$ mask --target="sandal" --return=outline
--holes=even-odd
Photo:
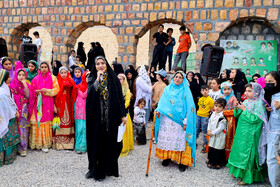
[[[212,169],[220,169],[222,167],[219,165],[215,165],[217,166],[212,166]]]
[[[248,184],[241,180],[237,182],[237,185],[248,185]]]
[[[207,167],[211,169],[213,169],[213,166],[211,164],[207,164]]]

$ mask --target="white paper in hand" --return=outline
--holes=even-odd
[[[123,138],[123,134],[125,133],[126,129],[126,125],[123,125],[123,122],[118,128],[118,133],[117,142],[121,142]]]

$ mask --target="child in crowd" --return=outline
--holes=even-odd
[[[77,85],[81,83],[82,82],[82,78],[83,70],[81,67],[76,67],[74,70],[74,74],[73,79],[76,84]]]
[[[39,67],[36,61],[32,60],[29,60],[27,64],[28,68],[25,69],[27,73],[27,76],[26,81],[30,84],[34,77],[38,75],[38,71]]]
[[[208,141],[206,137],[207,133],[207,129],[210,112],[214,107],[214,100],[208,95],[209,91],[209,87],[206,85],[202,85],[201,87],[201,91],[202,97],[199,99],[198,104],[199,108],[197,112],[196,123],[196,135],[198,139],[199,135],[199,134],[202,129],[203,135],[203,148],[201,151],[202,153],[206,153],[206,148]]]
[[[124,157],[128,155],[130,150],[132,150],[134,149],[133,132],[133,127],[130,115],[128,111],[129,103],[130,105],[131,94],[127,80],[125,74],[121,73],[119,75],[118,73],[118,78],[120,81],[122,87],[122,91],[124,99],[125,105],[125,111],[127,115],[127,120],[125,133],[123,135],[123,140],[122,142],[123,146],[122,151],[120,155],[120,157]]]
[[[87,151],[86,131],[86,106],[87,90],[87,86],[88,78],[90,74],[90,72],[84,72],[82,78],[82,82],[78,85],[77,86],[77,96],[76,101],[74,107],[75,105],[74,115],[75,113],[75,151],[79,154],[83,153]]]
[[[225,99],[227,103],[225,108],[224,110],[224,114],[228,122],[228,130],[226,138],[226,143],[225,147],[226,153],[226,159],[228,159],[231,149],[235,133],[236,125],[236,123],[233,112],[234,110],[235,104],[237,101],[232,89],[231,83],[227,82],[223,82],[221,85],[221,93],[220,98],[224,98]]]
[[[133,135],[135,139],[137,139],[142,128],[142,127],[146,125],[145,122],[146,110],[145,112],[144,108],[146,104],[146,103],[145,99],[141,98],[140,100],[139,98],[137,105],[134,109],[134,113],[133,126]]]
[[[3,57],[1,58],[0,69],[4,69],[8,71],[10,75],[11,81],[13,81],[14,77],[13,63],[11,59],[7,57]]]
[[[30,85],[26,82],[27,74],[27,72],[23,69],[19,69],[14,73],[16,74],[15,78],[10,85],[10,89],[13,94],[14,99],[18,109],[19,115],[19,117],[17,117],[17,124],[20,136],[21,141],[18,145],[18,152],[20,156],[24,157],[27,155],[27,151],[29,135],[29,129],[30,125],[28,119],[28,115],[29,95],[29,89]]]
[[[219,98],[215,101],[214,106],[214,111],[209,120],[208,126],[207,133],[210,138],[209,141],[209,145],[208,158],[207,165],[209,168],[216,169],[220,169],[221,165],[224,165],[226,162],[225,147],[225,143],[227,127],[227,121],[223,113],[223,111],[226,105],[226,100],[222,98]]]
[[[149,75],[152,83],[153,85],[156,81],[157,83],[156,75],[155,70],[156,72],[156,68],[155,67],[151,67],[150,70]]]
[[[215,101],[217,100],[220,94],[221,90],[220,91],[221,80],[217,78],[216,78],[212,80],[211,83],[211,89],[209,91],[209,96]]]
[[[245,86],[245,93],[248,99],[244,103],[240,102],[236,102],[236,107],[234,110],[234,117],[238,118],[238,122],[235,135],[232,146],[231,152],[229,157],[227,166],[229,169],[229,173],[235,177],[242,179],[236,184],[241,185],[250,184],[254,182],[264,182],[265,172],[264,168],[260,166],[262,158],[261,155],[262,150],[262,146],[262,141],[260,141],[263,126],[266,126],[267,122],[267,117],[266,112],[265,105],[263,101],[264,97],[264,91],[261,86],[257,83],[250,83]],[[266,158],[264,156],[263,160]]]
[[[275,149],[275,153],[277,161],[278,166],[276,168],[276,181],[275,185],[278,186],[280,186],[280,135],[279,137],[275,144],[275,148],[273,149]]]
[[[84,71],[85,69],[85,67],[81,61],[81,57],[78,55],[77,54],[76,59],[75,65],[79,66],[79,67],[83,68]]]

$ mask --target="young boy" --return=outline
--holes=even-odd
[[[274,146],[277,162],[278,166],[276,166],[276,177],[275,177],[276,179],[275,186],[280,186],[280,135],[279,137],[275,144],[275,148]]]
[[[154,44],[153,59],[151,65],[151,66],[156,68],[158,63],[159,63],[159,70],[164,68],[165,64],[164,59],[165,61],[164,56],[165,48],[171,41],[170,37],[164,32],[163,33],[164,27],[161,23],[158,27],[158,32],[155,33],[151,39],[151,42],[153,46]],[[153,39],[156,39],[156,43],[154,43]]]
[[[227,121],[223,113],[223,111],[227,103],[225,99],[221,98],[220,98],[215,101],[214,105],[215,113],[214,111],[210,117],[208,125],[207,133],[210,138],[209,141],[209,146],[208,157],[207,166],[212,169],[220,169],[221,165],[226,164],[225,143],[227,127]]]
[[[206,146],[208,142],[207,138],[206,140],[208,122],[211,109],[215,108],[214,107],[214,100],[208,95],[209,93],[209,87],[206,85],[202,85],[201,88],[201,92],[202,96],[199,100],[198,104],[199,108],[197,112],[196,122],[197,138],[199,137],[200,130],[202,130],[203,135],[203,139],[204,145],[203,143],[203,148],[200,152],[205,153],[206,149]]]
[[[29,35],[29,29],[25,29],[23,35],[20,40],[21,40],[22,44],[25,44],[32,43],[32,39]]]
[[[33,34],[36,39],[35,38],[35,43],[37,47],[37,61],[39,65],[40,63],[40,61],[42,49],[42,41],[40,37],[39,38],[39,34],[36,30]]]
[[[164,62],[166,63],[168,57],[168,61],[169,63],[168,66],[170,72],[171,70],[172,64],[173,48],[174,47],[176,43],[175,38],[172,37],[173,31],[173,29],[172,28],[168,28],[167,31],[167,35],[171,38],[171,42],[166,46],[165,51],[165,60]],[[165,64],[164,66],[164,71],[165,69]]]
[[[177,51],[173,67],[172,69],[174,70],[178,65],[180,60],[181,60],[181,65],[185,73],[186,71],[186,61],[189,53],[189,49],[191,46],[191,40],[188,32],[186,32],[186,27],[184,26],[182,26],[179,28],[181,35],[179,38],[179,42],[180,44],[177,50]]]

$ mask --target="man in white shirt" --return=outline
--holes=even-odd
[[[33,34],[34,35],[36,39],[35,38],[35,43],[37,47],[37,61],[40,66],[40,61],[42,49],[42,41],[40,37],[39,38],[39,34],[36,30]]]

